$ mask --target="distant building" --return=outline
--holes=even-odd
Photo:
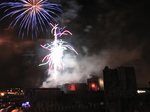
[[[130,107],[134,101],[134,96],[136,96],[137,92],[136,77],[134,69],[134,67],[119,67],[115,69],[111,69],[107,67],[105,67],[104,71],[103,69],[104,85],[105,103],[106,108],[106,112],[132,112],[132,109]]]
[[[32,88],[26,89],[25,95],[26,97],[26,101],[29,101],[30,107],[30,111],[35,112],[80,112],[104,112],[105,108],[104,107],[104,96],[102,92],[98,91],[87,91],[83,90],[88,86],[85,86],[85,84],[79,84],[75,83],[77,84],[69,84],[65,85],[68,89],[67,93],[65,93],[58,88]]]

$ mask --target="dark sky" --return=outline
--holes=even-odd
[[[63,13],[60,16],[59,21],[60,25],[66,25],[68,30],[74,34],[71,38],[69,37],[68,41],[74,46],[79,53],[79,61],[80,68],[86,68],[88,75],[90,75],[90,72],[97,72],[98,75],[102,76],[102,71],[105,66],[109,66],[111,68],[115,68],[121,66],[131,66],[135,67],[137,82],[138,87],[143,87],[148,86],[148,82],[150,81],[150,68],[150,49],[149,45],[150,41],[150,31],[149,33],[150,25],[150,2],[146,0],[91,0],[93,1],[88,0],[57,0],[58,3],[62,4]],[[41,34],[37,39],[33,40],[29,36],[22,39],[17,37],[17,27],[16,30],[9,28],[8,30],[8,26],[12,18],[7,19],[0,21],[0,87],[37,87],[41,86],[43,81],[46,80],[47,74],[44,67],[39,67],[38,65],[42,57],[43,51],[38,45],[42,43],[47,40],[47,35]],[[3,16],[3,10],[1,10],[0,15]]]

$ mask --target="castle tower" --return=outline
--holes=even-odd
[[[131,98],[133,98],[136,94],[137,93],[136,78],[135,74],[134,67],[119,67],[115,69],[111,69],[107,67],[105,67],[104,71],[103,69],[104,85],[105,102],[106,108],[106,112],[127,112],[130,107],[129,106],[129,101],[131,104]]]

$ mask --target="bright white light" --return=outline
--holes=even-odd
[[[104,82],[102,78],[99,78],[99,83],[100,89],[104,90]]]
[[[139,94],[142,93],[146,93],[146,90],[137,90],[137,94],[138,92]]]
[[[53,57],[50,57],[54,60],[53,61],[56,65],[60,65],[62,61],[63,54],[63,50],[61,46],[57,46],[59,47],[55,47],[52,51],[51,56]]]
[[[6,94],[2,93],[0,95],[3,96]]]

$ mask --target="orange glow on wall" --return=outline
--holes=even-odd
[[[76,85],[75,84],[71,84],[69,87],[70,92],[71,91],[75,91],[76,89]]]

